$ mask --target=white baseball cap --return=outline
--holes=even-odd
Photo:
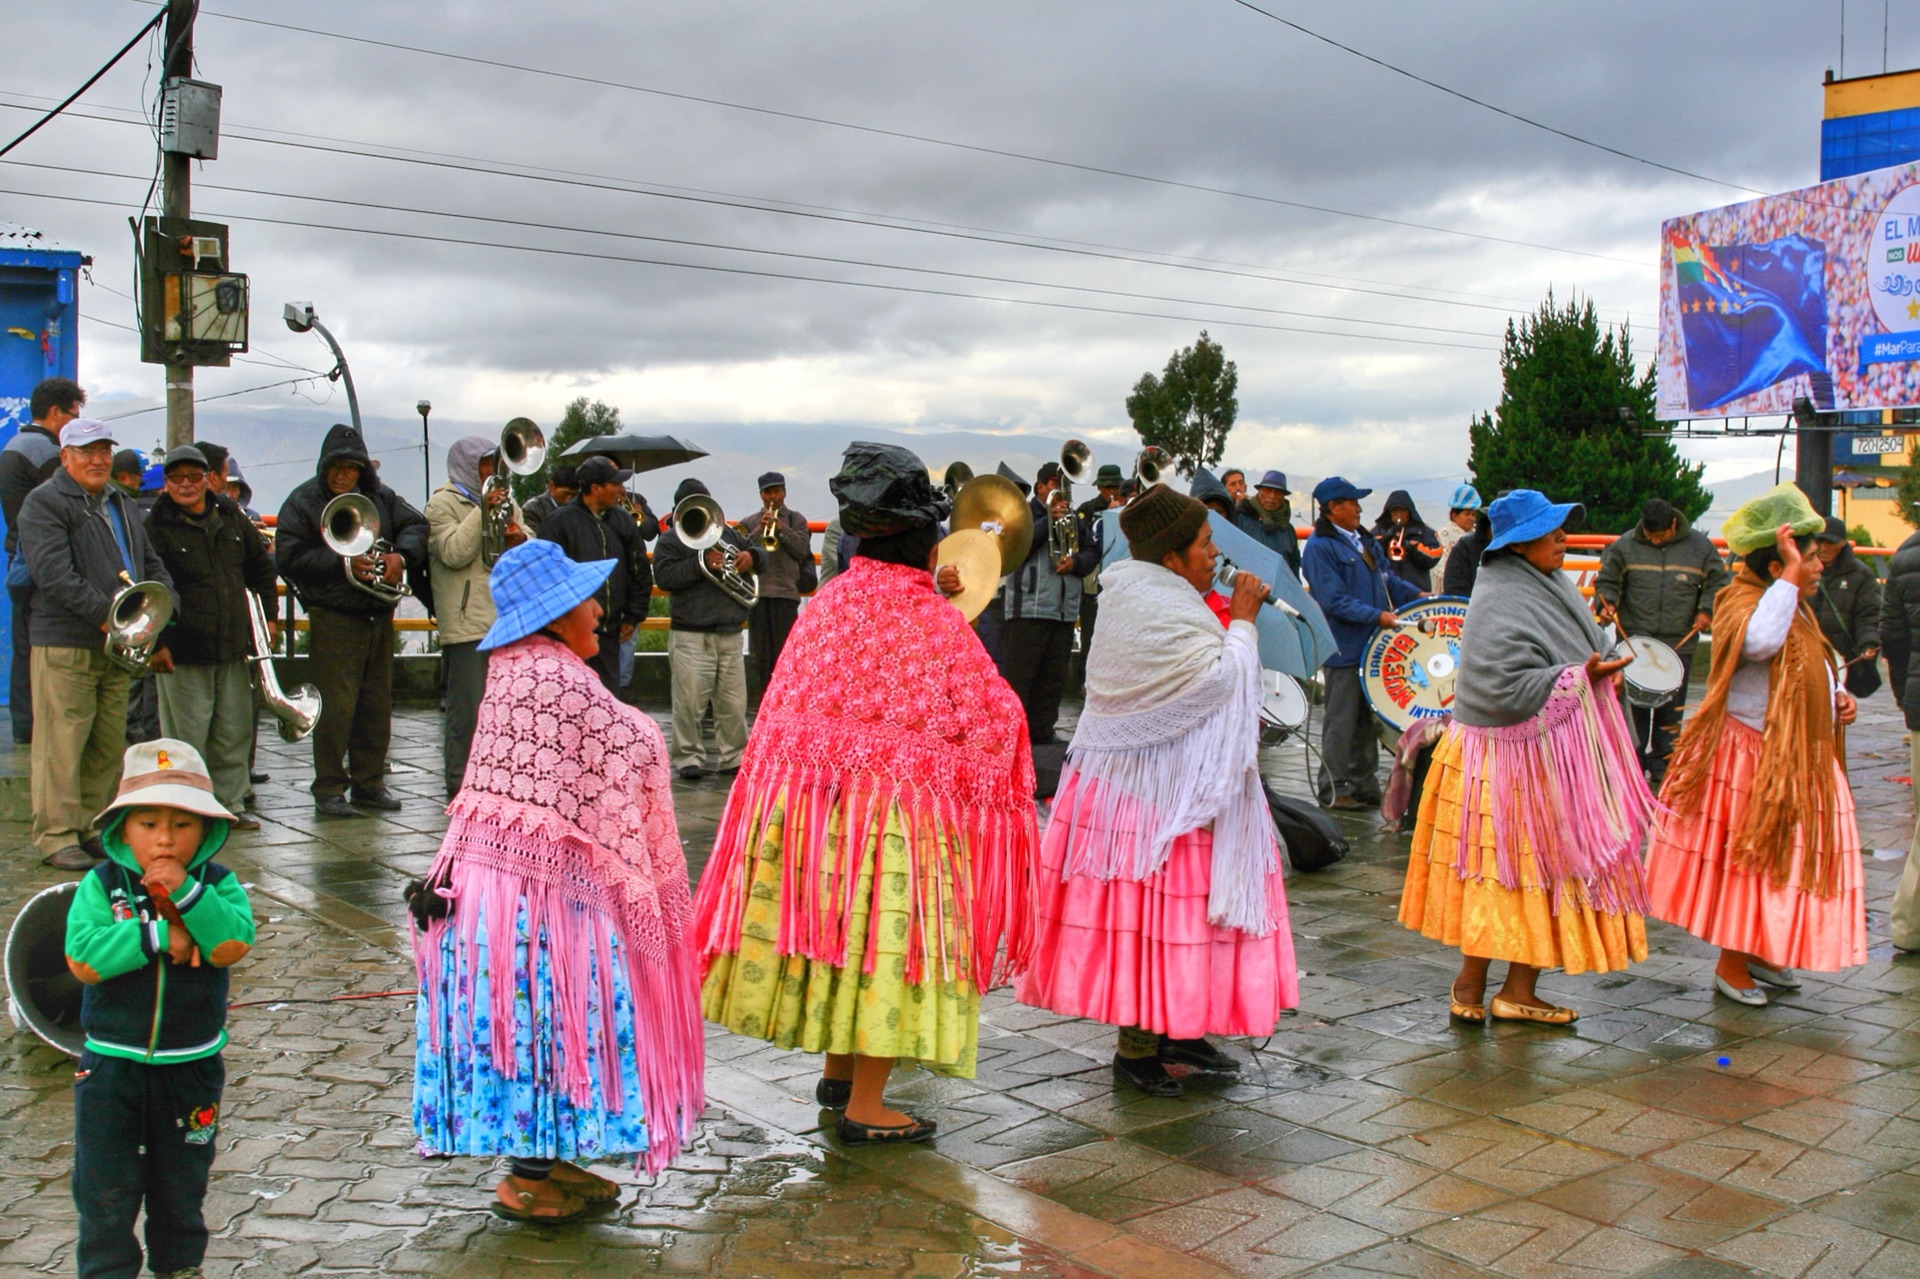
[[[117,444],[109,424],[97,419],[76,418],[65,425],[61,430],[59,442],[62,448],[77,448],[100,442]]]

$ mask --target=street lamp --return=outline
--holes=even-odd
[[[327,374],[329,380],[344,382],[350,410],[351,426],[364,437],[357,397],[349,368],[339,344],[327,328],[319,322],[313,306],[310,302],[289,302],[284,306],[283,317],[290,330],[296,333],[318,332],[331,350],[336,360],[335,368]]]
[[[422,399],[416,403],[416,410],[422,419],[423,441],[423,511],[425,502],[431,500],[430,467],[430,446],[428,421],[432,406],[429,400]]]

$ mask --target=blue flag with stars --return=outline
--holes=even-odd
[[[1723,406],[1804,373],[1826,373],[1825,245],[1797,233],[1764,243],[1714,246],[1679,241],[1672,248],[1691,409],[1698,411]]]

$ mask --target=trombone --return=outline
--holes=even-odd
[[[540,428],[527,417],[515,417],[504,426],[495,455],[495,466],[482,490],[481,556],[483,564],[490,568],[506,550],[507,536],[513,524],[513,505],[503,470],[516,476],[530,475],[541,469],[546,457],[546,439]]]
[[[350,491],[331,498],[321,513],[321,536],[324,543],[343,559],[343,571],[350,584],[389,604],[395,604],[411,591],[405,581],[390,586],[380,577],[365,581],[354,572],[353,560],[362,556],[380,557],[392,553],[393,547],[380,536],[380,515],[372,500],[359,491]]]

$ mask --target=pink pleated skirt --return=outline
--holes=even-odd
[[[1199,829],[1176,839],[1163,870],[1143,881],[1063,877],[1068,823],[1057,818],[1079,803],[1083,821],[1095,805],[1094,792],[1080,793],[1077,776],[1065,773],[1041,850],[1034,960],[1015,988],[1021,1003],[1117,1026],[1134,1026],[1180,1039],[1205,1035],[1271,1035],[1282,1011],[1298,1004],[1298,983],[1281,872],[1276,869],[1267,882],[1274,930],[1260,938],[1207,922],[1212,848],[1211,832]]]
[[[1849,784],[1836,763],[1836,807],[1833,837],[1841,850],[1838,892],[1826,898],[1800,887],[1798,835],[1792,872],[1784,885],[1775,888],[1765,876],[1733,866],[1729,856],[1730,838],[1744,817],[1761,757],[1762,735],[1731,717],[1726,720],[1697,812],[1666,814],[1656,822],[1645,867],[1653,917],[1678,925],[1712,945],[1753,955],[1769,965],[1830,972],[1865,963],[1867,955],[1863,868],[1854,805]]]

